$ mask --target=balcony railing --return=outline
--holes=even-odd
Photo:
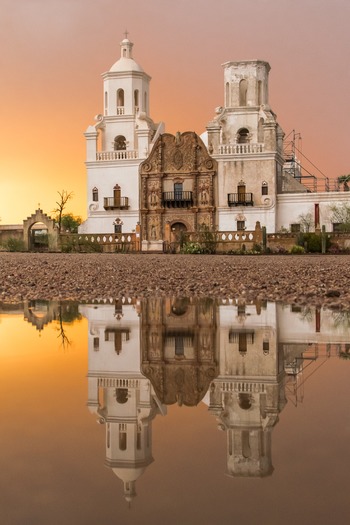
[[[234,155],[251,154],[264,153],[264,143],[243,143],[241,144],[228,144],[230,145],[222,144],[219,145],[218,153],[221,155]]]
[[[114,150],[116,151],[97,152],[96,155],[96,160],[99,161],[104,161],[125,160],[129,160],[138,159],[138,151],[136,150]]]
[[[231,193],[229,194],[228,195],[228,206],[232,207],[237,206],[252,206],[254,205],[253,200],[253,193]]]
[[[177,191],[173,192],[162,192],[162,206],[170,208],[187,208],[193,206],[193,192],[189,191]]]
[[[105,197],[104,200],[104,208],[105,210],[118,209],[127,209],[129,208],[128,197],[121,197],[118,199],[113,198],[115,197]]]

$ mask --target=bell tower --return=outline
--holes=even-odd
[[[87,176],[87,193],[88,218],[80,227],[78,232],[97,234],[129,233],[136,230],[140,221],[139,194],[139,165],[151,152],[155,140],[164,130],[164,123],[155,124],[149,116],[149,98],[151,78],[133,58],[133,44],[127,37],[127,32],[120,44],[120,57],[109,70],[102,74],[103,82],[103,109],[95,118],[96,123],[88,127],[85,133],[87,154],[86,158]],[[115,188],[118,188],[118,199],[115,198]]]
[[[283,132],[279,125],[275,114],[269,106],[269,78],[270,64],[261,60],[246,60],[235,62],[227,62],[223,64],[224,72],[224,105],[217,108],[215,117],[207,126],[209,152],[218,162],[218,229],[222,231],[243,230],[253,231],[258,220],[270,232],[274,232],[276,223],[276,199],[283,168]]]
[[[143,156],[146,147],[148,151],[148,141],[139,145],[137,129],[138,129],[137,122],[138,117],[149,118],[149,86],[151,78],[133,58],[133,44],[128,38],[124,38],[120,43],[120,58],[108,71],[102,74],[104,94],[104,110],[103,114],[105,123],[104,133],[102,139],[102,148],[107,150],[111,148],[115,149],[115,141],[118,136],[125,137],[125,143],[118,146],[127,150],[142,150],[137,152]]]
[[[225,108],[259,107],[263,104],[268,104],[268,78],[270,66],[267,62],[258,60],[250,60],[252,61],[232,62],[223,63],[224,72],[225,92]]]

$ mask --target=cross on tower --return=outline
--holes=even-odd
[[[126,30],[125,31],[124,36],[125,34],[125,39],[129,38],[128,37],[129,32]]]

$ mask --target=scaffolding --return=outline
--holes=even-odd
[[[294,129],[285,137],[283,149],[285,161],[284,168],[284,172],[286,172],[304,186],[307,192],[315,193],[319,192],[340,191],[339,182],[336,180],[332,180],[332,186],[329,179],[302,151],[302,138],[300,133],[296,133]]]

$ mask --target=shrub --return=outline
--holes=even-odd
[[[292,254],[304,254],[305,252],[305,250],[303,246],[297,245],[293,245],[290,252]]]
[[[328,253],[333,254],[338,254],[342,253],[342,251],[340,247],[337,243],[332,243],[329,248],[328,251]]]
[[[12,252],[17,252],[24,251],[24,241],[21,239],[10,237],[5,242],[3,246],[4,246],[5,250]]]
[[[96,242],[92,242],[92,241],[80,238],[80,240],[77,236],[71,235],[73,236],[67,236],[64,240],[61,245],[61,251],[65,253],[80,252],[92,253],[97,252],[102,252],[102,248],[100,244]]]
[[[274,254],[288,254],[289,252],[284,246],[280,245],[274,245],[269,248],[269,253]]]
[[[301,233],[298,237],[298,245],[303,246],[307,252],[314,253],[322,253],[322,237],[320,234],[312,233]],[[330,245],[330,241],[329,236],[326,236],[326,251]]]
[[[181,253],[190,254],[200,254],[204,253],[201,246],[198,242],[184,242],[182,245],[181,249]]]

